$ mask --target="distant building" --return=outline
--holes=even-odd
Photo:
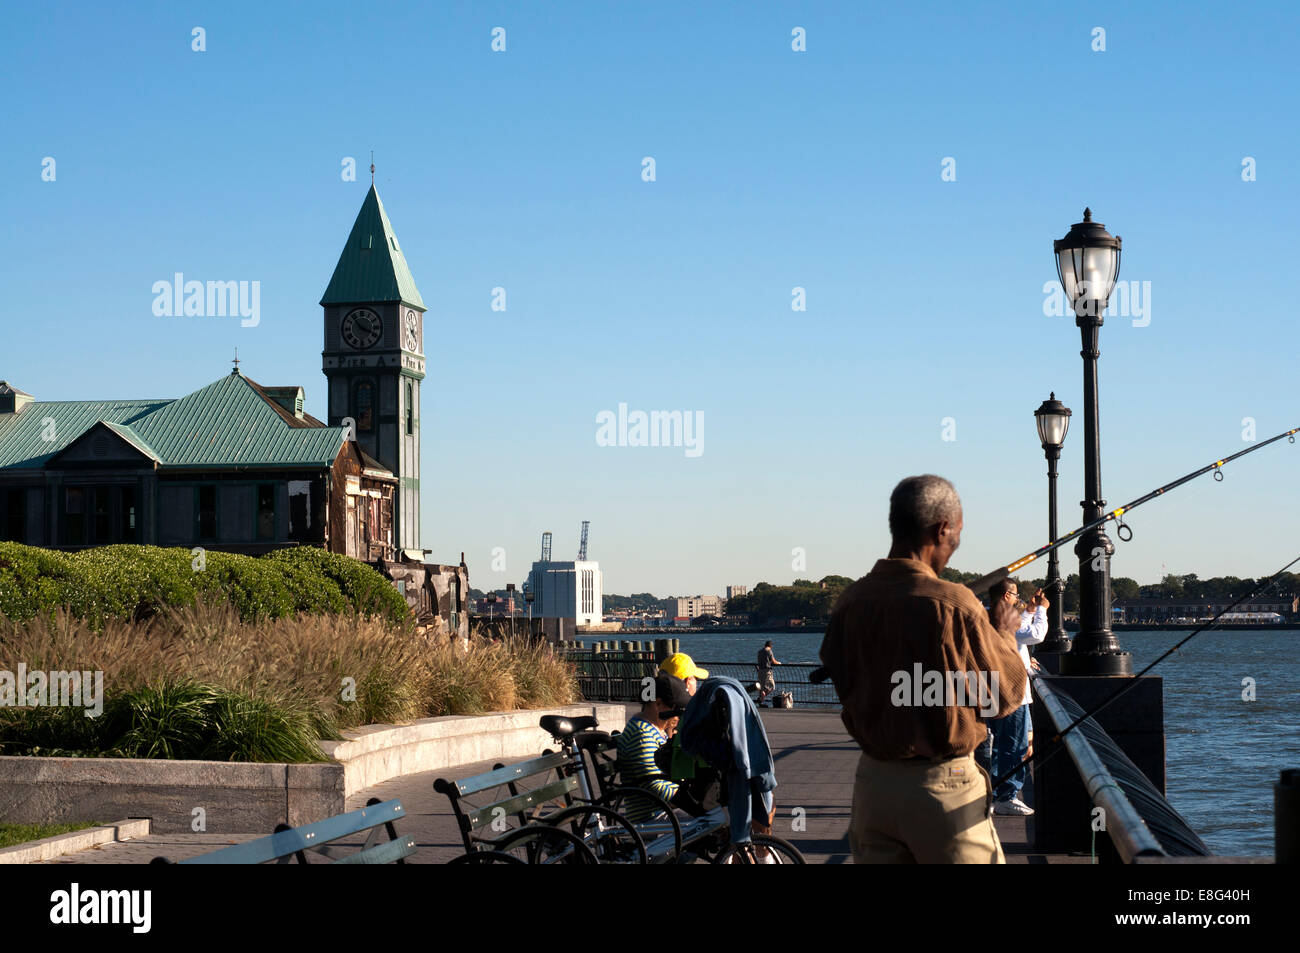
[[[533,563],[528,580],[529,589],[535,594],[534,613],[535,617],[573,620],[575,626],[588,626],[600,624],[603,618],[603,582],[599,563],[595,561],[537,562]]]
[[[1164,622],[1174,619],[1195,619],[1211,617],[1227,609],[1234,599],[1139,598],[1114,601],[1114,609],[1120,622]],[[1300,598],[1295,595],[1257,596],[1240,604],[1234,611],[1238,613],[1275,613],[1294,616],[1300,608]]]
[[[733,586],[728,586],[726,589],[727,599],[729,600],[747,595],[748,587],[744,585],[737,585]]]
[[[664,599],[661,604],[666,615],[670,617],[684,617],[688,619],[692,619],[702,615],[721,616],[724,611],[723,601],[718,595],[698,595],[693,597],[681,597]]]

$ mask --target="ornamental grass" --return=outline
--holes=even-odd
[[[102,714],[87,718],[86,707],[19,706],[0,689],[0,755],[164,758],[287,763],[327,760],[316,741],[340,739],[342,730],[369,724],[399,724],[426,717],[561,706],[580,699],[573,669],[546,646],[521,639],[495,644],[475,636],[467,649],[441,636],[421,634],[381,619],[351,612],[244,620],[237,606],[200,599],[181,608],[164,607],[144,621],[102,620],[96,625],[61,609],[21,622],[0,617],[0,672],[17,673],[20,661],[28,672],[70,671],[103,672]]]

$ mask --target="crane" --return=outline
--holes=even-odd
[[[552,533],[548,531],[543,533],[542,544],[541,562],[550,562],[552,550]]]
[[[577,557],[579,561],[586,561],[587,557],[589,521],[582,521],[580,545]]]

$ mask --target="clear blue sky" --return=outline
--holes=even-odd
[[[227,373],[235,347],[253,380],[306,387],[309,412],[325,417],[320,299],[365,192],[370,149],[376,153],[378,187],[425,301],[428,372],[423,405],[423,543],[443,562],[465,553],[478,588],[520,581],[549,529],[559,558],[573,555],[583,518],[610,592],[717,593],[727,584],[864,573],[887,548],[887,493],[906,474],[934,471],[952,478],[965,500],[966,530],[954,566],[988,571],[1046,539],[1046,476],[1031,413],[1051,390],[1078,412],[1062,458],[1061,528],[1078,524],[1082,494],[1082,371],[1073,319],[1043,315],[1043,283],[1055,279],[1051,245],[1088,206],[1124,243],[1122,279],[1151,283],[1150,325],[1109,318],[1100,339],[1104,491],[1112,506],[1242,446],[1242,417],[1254,417],[1261,438],[1298,425],[1294,290],[1300,166],[1294,4],[1259,4],[686,4],[6,4],[0,29],[4,296],[0,376],[41,399],[179,397]],[[1280,444],[1137,511],[1134,542],[1119,545],[1113,572],[1147,581],[1171,573],[1266,575],[1300,550],[1295,492],[1300,446]],[[178,271],[193,279],[261,281],[261,320],[154,317],[151,286]],[[702,413],[705,450],[596,446],[596,414],[619,406]],[[807,312],[791,311],[793,287],[806,288]],[[505,549],[506,573],[490,572],[493,547]],[[655,157],[657,181],[642,181],[642,157]],[[943,157],[956,159],[956,181],[940,181]],[[490,309],[495,286],[507,289],[507,311]],[[806,53],[790,49],[793,28],[806,29]],[[357,182],[339,175],[346,156],[357,158]],[[193,27],[206,30],[206,52],[191,51]],[[1245,156],[1257,160],[1257,181],[1242,182]],[[506,28],[506,52],[490,50],[496,26]],[[793,548],[806,550],[807,571],[791,570]],[[943,418],[955,418],[957,440],[941,440]],[[42,181],[43,158],[56,159],[56,181]],[[1092,50],[1096,26],[1106,29],[1106,51]]]

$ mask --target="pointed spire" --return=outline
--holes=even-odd
[[[397,240],[376,189],[373,183],[368,191],[320,304],[354,304],[399,301],[422,310],[426,309]]]

